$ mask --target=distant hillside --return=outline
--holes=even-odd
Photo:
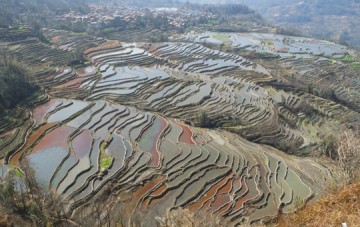
[[[360,0],[274,0],[215,0],[189,0],[189,2],[202,4],[207,3],[218,3],[222,4],[237,3],[244,4],[257,11],[268,21],[284,28],[295,28],[303,33],[303,35],[334,41],[360,49],[360,30],[357,22],[360,21]]]
[[[34,0],[30,1],[26,0],[0,0],[0,27],[6,28],[15,24],[26,22],[38,21],[46,23],[46,18],[71,10],[83,12],[87,11],[88,7],[85,3],[91,1],[87,0],[59,0],[55,1],[51,0]]]
[[[266,19],[278,25],[285,27],[292,27],[296,26],[296,29],[302,31],[305,35],[323,39],[328,39],[355,47],[360,49],[360,30],[357,22],[360,21],[360,0],[344,0],[340,1],[336,0],[276,0],[272,1],[262,0],[238,0],[241,2],[260,12]]]

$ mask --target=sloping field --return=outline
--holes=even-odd
[[[219,130],[209,130],[192,128],[177,120],[165,119],[159,115],[104,101],[87,102],[55,99],[50,103],[63,103],[53,110],[46,103],[34,110],[47,108],[50,112],[46,114],[41,127],[34,128],[22,149],[15,152],[8,160],[14,165],[18,165],[19,159],[27,159],[36,172],[37,179],[45,186],[56,191],[70,202],[69,209],[73,209],[87,202],[108,185],[118,189],[126,188],[134,193],[132,201],[136,205],[132,209],[150,210],[149,216],[154,208],[161,214],[172,208],[184,207],[194,212],[207,211],[217,216],[223,216],[231,222],[240,223],[247,217],[252,222],[262,218],[276,216],[279,208],[283,208],[285,213],[294,210],[296,200],[307,201],[319,190],[314,183],[324,175],[324,180],[331,176],[326,176],[326,169],[317,166],[312,161],[288,156],[269,147],[251,143],[234,134]],[[290,167],[288,162],[296,162],[303,166],[315,166],[304,170]],[[107,165],[102,162],[103,157],[111,158],[111,163]]]
[[[226,53],[189,41],[184,42],[149,44],[130,44],[113,41],[100,42],[98,46],[87,49],[84,53],[90,64],[79,68],[66,67],[38,75],[37,80],[46,90],[50,98],[47,103],[37,106],[32,112],[30,124],[25,127],[0,136],[0,145],[5,157],[4,162],[0,164],[0,174],[7,172],[4,164],[21,167],[21,162],[27,159],[36,172],[36,177],[45,187],[55,191],[68,203],[67,211],[71,214],[101,195],[105,197],[104,204],[113,204],[117,194],[125,192],[131,195],[126,201],[127,211],[124,215],[128,222],[139,211],[144,213],[144,220],[153,220],[149,225],[155,225],[154,216],[162,215],[172,209],[183,208],[199,213],[206,212],[234,224],[252,223],[294,211],[298,206],[317,196],[323,184],[332,178],[331,171],[311,158],[299,157],[306,155],[323,144],[324,138],[347,126],[357,127],[359,119],[355,100],[342,104],[291,85],[286,75],[275,72],[269,65],[276,63],[298,77],[300,63],[299,56],[311,56],[309,70],[317,70],[315,65],[336,57],[333,64],[346,70],[350,70],[340,59],[348,54],[348,50],[330,43],[319,45],[321,53],[309,50],[310,44],[304,41],[304,46],[291,42],[278,47],[281,42],[263,45],[286,49],[288,55],[278,55],[267,62],[240,56],[242,52]],[[276,56],[272,47],[254,47],[257,39],[272,39],[270,35],[232,35],[222,34],[211,37],[221,39],[234,49],[245,47],[243,51],[264,52]],[[76,45],[76,39],[60,31],[47,31],[54,43]],[[336,91],[357,89],[359,84],[354,79]],[[193,37],[197,42],[210,38],[209,32],[205,38]],[[15,50],[22,52],[27,49],[21,45]],[[314,77],[318,79],[322,76],[314,73]],[[327,81],[319,80],[316,84]]]

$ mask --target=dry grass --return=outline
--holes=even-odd
[[[344,171],[348,176],[350,182],[359,182],[360,174],[360,168],[359,170],[360,162],[360,135],[357,133],[349,131],[344,131],[341,138],[337,140],[337,147],[338,161],[339,165]]]
[[[199,214],[195,215],[195,214],[186,209],[180,209],[174,210],[168,213],[162,217],[156,217],[156,219],[160,227],[176,227],[180,226],[185,227],[194,227],[192,226],[201,227],[218,227],[227,226],[222,224],[220,220],[221,219],[215,219],[208,214],[206,213]]]
[[[340,174],[341,178],[335,179],[333,185],[329,184],[325,190],[327,194],[323,196],[318,200],[312,204],[306,206],[302,209],[292,214],[282,217],[278,221],[278,226],[285,227],[300,227],[336,226],[340,227],[342,223],[347,223],[349,227],[356,226],[360,226],[360,153],[360,137],[358,133],[345,129],[335,143],[335,149],[338,165],[342,170],[344,174]]]
[[[295,227],[300,226],[309,227],[328,226],[326,227],[336,226],[340,227],[342,223],[346,223],[350,226],[360,226],[360,183],[357,183],[346,186],[338,192],[324,196],[314,203],[305,207],[301,210],[295,213],[291,214],[284,218],[279,226],[288,226]]]

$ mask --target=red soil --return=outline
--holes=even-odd
[[[102,50],[109,49],[117,47],[120,47],[121,45],[119,41],[115,40],[108,40],[108,41],[96,47],[90,48],[84,51],[85,56],[86,55],[92,52],[100,51]]]
[[[193,139],[193,134],[189,127],[187,125],[177,122],[179,121],[174,120],[173,122],[178,125],[182,128],[182,132],[179,138],[179,141],[187,144],[194,145],[196,144],[194,140]]]
[[[151,162],[149,166],[152,167],[158,167],[160,162],[160,156],[159,147],[158,149],[160,139],[165,129],[168,125],[168,123],[164,118],[160,117],[161,122],[160,129],[158,133],[157,139],[154,142],[151,147],[150,152],[152,155]]]
[[[68,126],[62,126],[58,128],[57,128],[44,136],[37,145],[33,148],[32,152],[34,153],[37,152],[54,147],[64,147],[66,150],[68,146],[67,139],[68,141],[68,137],[74,130],[75,129]]]
[[[219,190],[218,194],[230,193],[228,192],[230,192],[232,188],[233,182],[235,179],[234,179],[227,181],[227,183]]]
[[[285,53],[288,51],[283,47],[276,50],[276,51],[281,53]]]
[[[235,174],[231,173],[223,179],[211,187],[208,192],[207,192],[197,201],[186,207],[191,211],[195,211],[200,208],[202,204],[203,204],[208,200],[214,197],[216,193],[219,189],[221,187],[228,182],[230,178]]]
[[[146,193],[155,187],[158,183],[162,182],[165,178],[166,177],[160,177],[147,183],[141,188],[139,189],[133,194],[133,198],[139,198],[139,199],[143,197]]]
[[[207,200],[209,201],[205,202],[201,209],[206,210],[210,209],[210,207],[212,200]]]
[[[160,187],[150,194],[150,196],[157,196],[164,192],[167,188],[168,188],[166,184],[161,185]]]
[[[81,68],[76,70],[77,75],[79,75],[81,77],[85,77],[96,74],[96,70],[95,66],[91,66],[93,65],[87,67],[83,67]]]
[[[235,203],[235,207],[233,208],[233,212],[235,212],[241,209],[246,201],[249,201],[251,199],[251,195],[247,193],[246,195],[241,198]]]
[[[151,201],[150,206],[154,207],[158,205],[159,206],[163,205],[165,202],[169,200],[169,198],[173,197],[175,192],[177,191],[175,190],[170,190],[172,191],[168,191],[163,197],[159,198],[156,199]]]
[[[211,205],[210,212],[214,212],[215,211],[221,207],[225,204],[229,203],[231,200],[231,198],[229,194],[221,194],[223,195],[218,195]]]
[[[136,201],[138,201],[144,197],[148,192],[154,188],[154,187],[165,179],[165,177],[161,177],[147,183],[141,188],[134,193],[132,198]],[[147,205],[147,203],[145,199],[141,206],[144,209],[146,209]]]
[[[33,111],[33,117],[38,124],[41,120],[43,120],[45,116],[49,111],[51,109],[61,103],[57,100],[51,99],[51,100],[44,104],[35,108]]]
[[[164,184],[162,185],[149,195],[150,196],[146,198],[143,203],[143,206],[148,206],[150,201],[149,198],[153,196],[157,196],[164,192],[167,188],[168,188],[166,184]]]
[[[159,47],[157,45],[151,44],[150,43],[150,47],[148,51],[149,52],[153,52]]]
[[[77,78],[73,79],[72,80],[65,83],[57,86],[55,87],[54,88],[54,89],[58,89],[67,88],[74,86],[77,88],[86,78],[80,77],[75,77]]]
[[[235,207],[234,205],[233,211],[237,211],[243,207],[244,203],[250,199],[251,199],[251,195],[247,192],[248,191],[248,187],[245,180],[243,179],[242,183],[243,187],[242,188],[238,193],[238,195],[243,195],[246,191],[246,196],[245,194],[242,198],[239,198],[235,203]]]
[[[55,36],[51,38],[51,43],[57,44],[63,37],[64,36]]]
[[[239,178],[235,179],[233,183],[233,187],[230,193],[230,194],[234,194],[237,190],[239,190],[242,184],[243,180],[242,181],[243,177],[242,176],[239,180]]]
[[[231,203],[227,203],[227,204],[215,212],[214,214],[218,216],[222,215],[222,214],[228,210],[229,210],[230,206],[231,208]]]
[[[46,124],[40,127],[40,128],[33,132],[31,134],[28,138],[24,147],[11,158],[10,163],[17,166],[20,166],[19,159],[24,152],[33,144],[34,144],[41,135],[48,129],[55,126],[57,124],[55,123],[49,123],[51,124]]]

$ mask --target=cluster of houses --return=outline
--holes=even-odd
[[[84,23],[88,26],[100,28],[107,27],[116,20],[120,21],[123,23],[135,23],[139,20],[145,20],[148,18],[165,18],[171,27],[176,30],[182,28],[191,21],[200,21],[205,22],[217,18],[214,14],[208,11],[204,11],[196,9],[182,8],[140,8],[111,5],[99,5],[94,4],[90,5],[91,12],[87,14],[82,14],[78,12],[71,11],[62,15],[59,15],[54,18],[54,22],[59,22],[76,23],[80,22]]]

